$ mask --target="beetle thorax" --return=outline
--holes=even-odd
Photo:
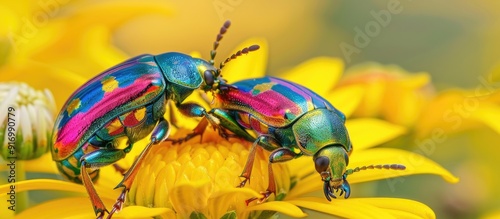
[[[343,122],[335,113],[327,109],[316,109],[306,113],[294,123],[292,127],[297,144],[303,153],[311,156],[323,148],[330,145],[339,145],[343,146],[345,150],[349,151],[350,140]]]

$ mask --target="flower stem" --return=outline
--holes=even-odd
[[[19,192],[16,196],[16,211],[17,213],[21,212],[27,208],[29,200],[28,196],[28,192]],[[26,180],[26,174],[24,166],[24,161],[20,160],[18,160],[16,164],[16,182],[18,182]]]

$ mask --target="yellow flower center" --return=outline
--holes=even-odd
[[[167,207],[174,210],[177,218],[189,218],[192,213],[202,214],[208,218],[220,218],[228,212],[235,211],[239,219],[248,217],[248,212],[245,212],[246,205],[244,201],[257,195],[253,190],[258,192],[265,191],[268,185],[268,157],[269,153],[259,148],[256,155],[250,180],[244,188],[235,188],[243,180],[239,177],[247,161],[250,147],[253,143],[234,138],[227,140],[223,139],[210,129],[206,131],[201,142],[198,137],[185,143],[173,145],[169,142],[154,146],[140,169],[128,195],[128,204],[150,207]],[[281,200],[290,188],[290,174],[286,165],[280,164],[272,164],[276,181],[277,189],[276,194]],[[186,135],[190,131],[180,130],[171,138],[175,139]],[[273,194],[269,200],[275,199]]]

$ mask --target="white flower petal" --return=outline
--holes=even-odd
[[[16,97],[18,93],[19,88],[17,87],[15,87],[7,93],[4,100],[1,100],[0,107],[1,111],[0,109],[0,122],[3,122],[5,119],[7,115],[8,111],[3,109],[7,109],[10,106],[12,106]]]

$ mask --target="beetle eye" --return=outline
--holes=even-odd
[[[213,87],[214,82],[214,78],[212,72],[210,70],[206,70],[204,73],[204,79],[206,84],[211,87],[212,85]]]
[[[314,160],[315,164],[316,171],[319,173],[325,172],[329,167],[329,158],[328,158],[325,156],[319,156]]]

